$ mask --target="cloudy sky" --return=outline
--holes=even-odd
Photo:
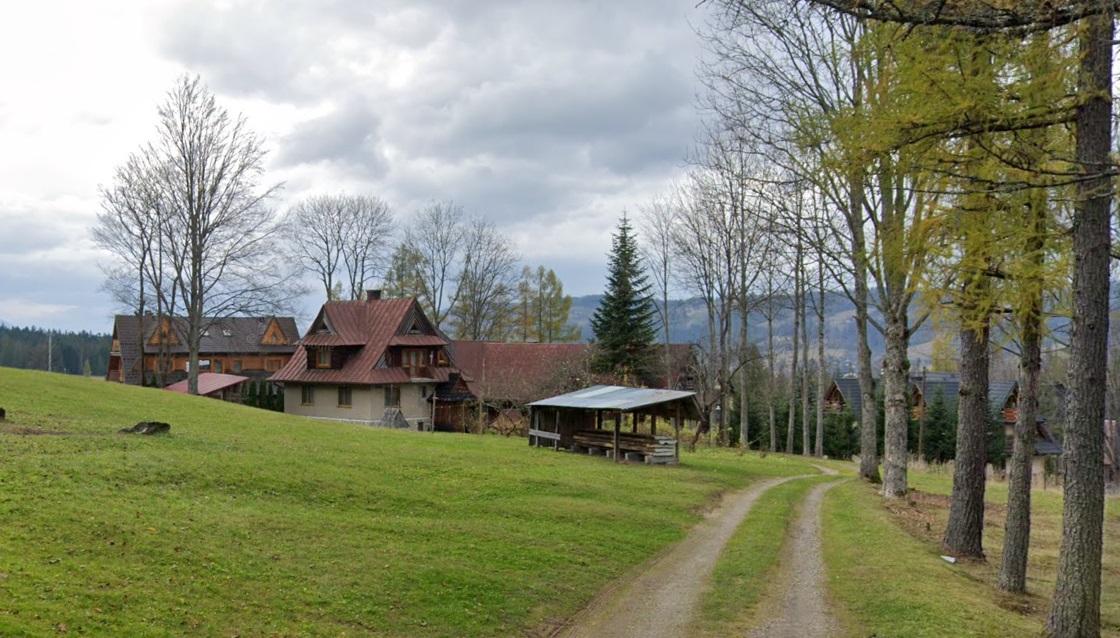
[[[452,199],[494,221],[514,239],[525,262],[554,267],[573,295],[600,291],[610,228],[622,209],[635,209],[677,175],[697,129],[695,68],[700,50],[692,27],[704,19],[692,0],[631,0],[607,2],[402,2],[387,0],[70,1],[41,0],[7,7],[0,32],[0,226],[0,321],[68,329],[107,330],[114,307],[101,288],[100,256],[88,233],[99,209],[98,190],[130,151],[152,136],[157,105],[180,73],[197,73],[232,111],[243,113],[268,143],[267,176],[285,185],[275,207],[311,193],[341,191],[374,193],[390,202],[400,220],[431,200]]]

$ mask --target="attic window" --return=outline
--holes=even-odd
[[[230,337],[232,336],[232,332],[228,329],[222,329],[222,335],[225,337]]]
[[[208,337],[210,336],[210,332],[209,329],[204,329],[201,336]]]

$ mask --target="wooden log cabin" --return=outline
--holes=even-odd
[[[679,434],[684,420],[697,421],[700,415],[694,392],[619,386],[597,385],[577,391],[530,403],[529,445],[539,447],[545,446],[578,453],[605,455],[619,461],[624,459],[652,464],[673,464],[679,462]],[[625,427],[627,421],[631,424],[628,433]]]
[[[960,380],[958,375],[949,373],[924,372],[910,376],[910,394],[911,416],[916,422],[924,418],[930,405],[940,397],[949,413],[956,415],[960,392]],[[1007,454],[1010,455],[1016,421],[1019,413],[1018,408],[1019,390],[1017,380],[994,380],[989,383],[988,401],[990,412],[998,418],[1003,427]],[[858,380],[853,375],[835,378],[825,394],[824,405],[826,410],[837,412],[849,409],[853,420],[857,425],[860,419],[862,402]],[[1032,482],[1038,485],[1046,485],[1046,458],[1060,456],[1062,449],[1046,425],[1045,420],[1040,418],[1036,426],[1035,450],[1032,462]]]
[[[199,354],[199,371],[240,375],[253,379],[264,379],[281,369],[294,354],[299,335],[294,317],[211,317],[205,320]],[[134,385],[157,385],[158,371],[162,363],[164,387],[187,378],[189,355],[187,344],[187,323],[185,318],[125,315],[117,315],[114,320],[111,348],[106,379]]]

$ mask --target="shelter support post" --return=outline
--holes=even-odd
[[[681,419],[681,412],[680,405],[678,404],[675,411],[675,415],[673,419],[675,438],[674,451],[675,459],[679,464],[680,456],[680,441]]]
[[[613,438],[613,458],[616,463],[620,461],[620,432],[623,413],[619,412],[615,420]]]

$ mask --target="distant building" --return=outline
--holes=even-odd
[[[264,379],[282,368],[295,352],[299,336],[295,320],[291,317],[227,317],[206,319],[199,350],[199,371],[234,374],[256,379]],[[107,380],[136,385],[155,385],[162,355],[165,359],[163,384],[168,385],[187,378],[189,355],[187,344],[187,320],[181,317],[168,317],[117,315],[114,322]]]
[[[269,379],[284,386],[284,412],[307,416],[423,430],[452,428],[473,397],[466,380],[455,365],[448,349],[449,341],[429,320],[415,299],[382,299],[379,291],[368,291],[365,301],[329,301],[324,304],[288,363]]]
[[[931,401],[940,394],[947,410],[955,416],[959,400],[960,380],[957,374],[927,372],[910,376],[910,401],[912,418],[916,420],[923,418]],[[1003,424],[1008,456],[1018,414],[1018,382],[1013,380],[989,381],[988,401],[991,412],[998,415]],[[838,412],[848,409],[857,425],[861,417],[862,401],[858,379],[854,375],[848,374],[834,379],[825,394],[824,405],[827,411]],[[1061,447],[1045,424],[1045,420],[1039,419],[1036,428],[1035,452],[1032,473],[1037,481],[1044,479],[1044,457],[1061,455]]]

